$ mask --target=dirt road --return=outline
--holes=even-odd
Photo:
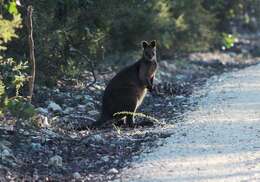
[[[242,70],[224,74],[218,77],[211,78],[203,88],[194,93],[191,98],[191,102],[198,102],[193,110],[187,113],[183,122],[176,125],[175,132],[171,137],[167,139],[164,145],[156,149],[151,153],[142,155],[139,160],[134,162],[131,168],[125,169],[122,172],[120,181],[143,182],[189,182],[193,181],[206,182],[232,181],[236,182],[241,181],[246,181],[251,182],[256,181],[260,181],[260,65],[255,65]]]

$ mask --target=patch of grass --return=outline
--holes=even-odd
[[[157,119],[151,116],[146,115],[142,113],[137,113],[125,111],[121,111],[123,112],[118,112],[113,114],[113,116],[122,115],[130,115],[139,117],[148,119],[149,120],[155,123],[163,125],[164,123],[161,122]]]

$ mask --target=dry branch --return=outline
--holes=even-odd
[[[36,68],[35,60],[34,47],[33,32],[32,15],[33,10],[32,6],[28,6],[27,13],[28,23],[27,21],[28,32],[28,36],[29,52],[30,56],[29,59],[31,66],[31,75],[29,79],[29,100],[31,101],[32,99],[34,87],[35,77],[35,66]]]

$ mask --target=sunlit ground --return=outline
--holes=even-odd
[[[185,122],[176,126],[176,133],[168,139],[164,146],[157,149],[152,153],[141,156],[141,160],[133,164],[133,168],[123,171],[122,181],[145,181],[149,182],[156,181],[170,182],[177,181],[183,181],[187,182],[192,181],[236,181],[260,181],[260,64],[240,71],[225,74],[219,77],[215,77],[210,80],[203,89],[194,94],[193,100],[198,100],[198,104],[195,110],[187,113],[185,118]]]

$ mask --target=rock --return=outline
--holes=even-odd
[[[12,151],[9,147],[5,146],[1,141],[0,146],[0,159],[2,163],[8,164],[14,167],[14,166],[18,165],[16,163],[16,159],[12,152]]]
[[[104,144],[106,142],[104,138],[99,134],[94,135],[90,136],[82,141],[84,142],[82,143],[89,144]]]
[[[70,107],[68,107],[62,112],[67,115],[68,114],[72,113],[74,110],[74,108]]]
[[[57,133],[52,131],[53,130],[47,129],[42,131],[44,134],[45,135],[47,135],[45,137],[53,139],[53,138],[57,138],[61,136]]]
[[[97,135],[93,135],[92,138],[94,141],[99,142],[103,142],[104,140],[104,138],[99,134],[95,134]]]
[[[118,164],[119,162],[119,160],[117,159],[113,161],[114,164]]]
[[[5,149],[1,152],[1,156],[2,160],[4,160],[9,157],[13,157],[12,153],[9,151],[11,150]]]
[[[46,128],[50,126],[49,121],[48,123],[48,118],[46,117],[45,116],[42,124],[42,127]]]
[[[31,143],[31,146],[32,150],[36,151],[40,151],[42,147],[43,146],[39,143]]]
[[[81,95],[77,95],[73,97],[75,98],[75,99],[79,101],[83,99],[84,97]]]
[[[59,105],[52,101],[51,101],[48,106],[48,110],[49,109],[56,112],[61,112],[62,110],[62,109]]]
[[[98,115],[100,113],[96,110],[90,110],[92,111],[88,111],[88,114],[92,116]]]
[[[111,174],[118,174],[119,172],[117,169],[113,168],[109,170],[108,173]]]
[[[185,99],[186,97],[182,95],[178,95],[174,97],[177,99]]]
[[[105,162],[108,162],[109,161],[109,157],[108,156],[105,156],[101,157],[101,160]]]
[[[36,127],[46,128],[50,127],[50,125],[48,121],[48,118],[46,116],[39,114],[38,114],[35,119],[36,120],[34,120],[36,125],[38,126]]]
[[[93,101],[93,98],[89,95],[85,95],[83,96],[85,100],[89,101]]]
[[[44,115],[48,115],[48,113],[49,113],[47,108],[44,108],[40,107],[36,109],[39,113]]]
[[[61,91],[57,88],[52,91],[55,93],[59,93]]]
[[[73,176],[75,179],[80,179],[81,177],[80,173],[79,172],[75,172],[74,171]]]
[[[86,105],[87,107],[93,110],[95,109],[95,106],[93,102],[87,102]]]
[[[61,167],[62,167],[63,163],[62,160],[63,160],[61,156],[57,155],[54,156],[49,159],[48,165],[50,166]]]
[[[84,105],[78,105],[77,108],[78,111],[82,112],[86,112],[86,106]]]

